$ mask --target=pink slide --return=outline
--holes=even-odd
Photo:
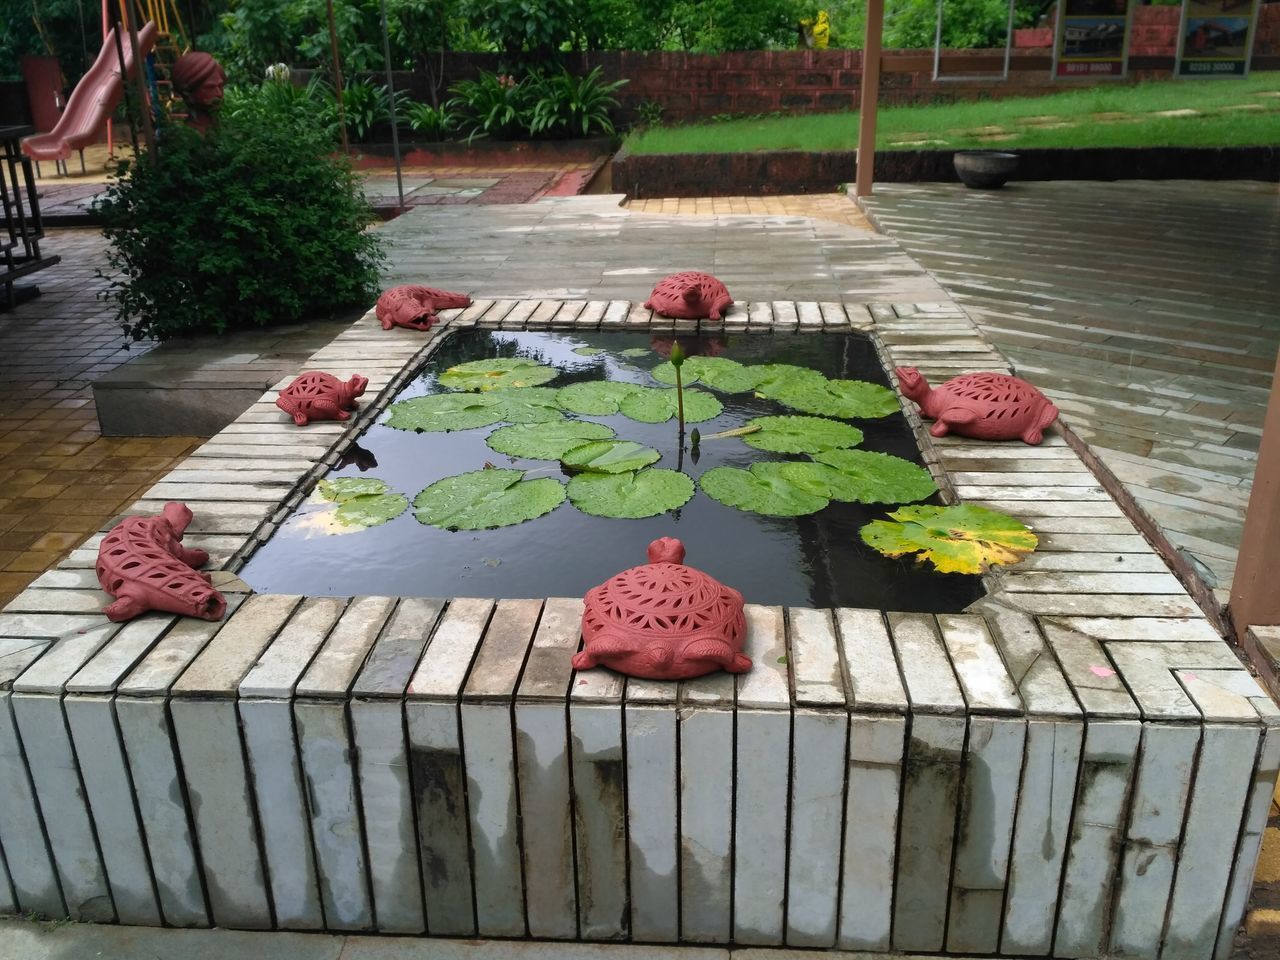
[[[37,161],[44,160],[65,161],[73,150],[81,151],[96,140],[103,125],[122,99],[123,85],[113,29],[108,35],[94,64],[77,85],[68,102],[60,119],[52,131],[27,137],[20,143],[23,153]],[[152,50],[158,34],[155,22],[147,22],[138,33],[139,54],[144,57]],[[122,36],[125,69],[130,77],[135,73],[131,44]]]

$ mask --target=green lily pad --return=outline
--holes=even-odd
[[[765,416],[748,421],[748,426],[759,426],[761,430],[743,437],[743,441],[754,448],[779,453],[815,453],[836,448],[851,447],[861,442],[864,434],[856,428],[830,419],[802,416]]]
[[[540,423],[561,420],[564,416],[557,399],[558,389],[543,387],[527,387],[522,388],[495,390],[484,395],[500,400],[501,406],[502,420],[513,423]]]
[[[668,469],[654,468],[633,472],[614,474],[584,473],[571,478],[567,487],[568,499],[582,512],[596,516],[625,519],[635,519],[656,516],[684,505],[694,494],[694,484],[684,473]]]
[[[336,520],[345,525],[366,528],[380,525],[398,517],[408,508],[408,499],[399,493],[383,493],[385,494],[357,496],[346,500],[339,505],[336,511]]]
[[[862,540],[885,556],[895,557],[915,552],[918,562],[929,561],[939,572],[976,574],[985,571],[990,565],[1017,563],[1036,548],[1039,539],[1025,525],[1010,516],[978,506],[964,504],[952,506],[904,506],[888,514],[891,520],[872,521],[861,529]]]
[[[552,478],[525,480],[523,471],[510,469],[484,469],[442,479],[425,488],[414,499],[415,516],[420,522],[450,530],[480,530],[512,525],[544,515],[557,507],[565,498],[565,486]]]
[[[809,385],[811,389],[817,389],[829,382],[825,376],[812,369],[789,364],[766,364],[753,367],[760,379],[755,389],[760,395],[772,399],[780,392],[793,389],[805,384]]]
[[[387,483],[380,479],[369,477],[342,477],[319,480],[318,491],[322,499],[333,502],[340,503],[361,496],[386,494],[390,489]]]
[[[571,384],[557,391],[557,401],[562,408],[571,412],[591,416],[604,416],[618,413],[620,405],[624,399],[642,388],[634,384],[610,381],[592,381]]]
[[[464,391],[483,391],[534,386],[545,383],[558,375],[559,371],[555,368],[527,358],[499,358],[466,362],[450,368],[439,376],[440,385],[449,389]]]
[[[635,392],[628,394],[619,405],[619,411],[631,419],[647,423],[660,423],[677,417],[677,390],[671,389],[637,387]],[[696,423],[714,419],[723,411],[723,406],[717,398],[703,391],[685,389],[684,394],[684,417],[686,423]]]
[[[634,358],[645,356],[652,352],[650,348],[640,347],[632,347],[620,351],[619,355],[623,357]]]
[[[885,417],[902,410],[896,395],[885,387],[868,382],[852,380],[828,380],[823,383],[802,379],[792,379],[783,382],[780,387],[771,394],[771,398],[791,408],[812,414],[833,417],[868,419]]]
[[[575,354],[585,357],[593,357],[605,353],[604,349],[596,347],[582,346],[571,351]]]
[[[881,453],[862,450],[834,449],[813,454],[813,459],[820,463],[834,467],[846,479],[837,482],[841,491],[852,496],[830,494],[832,499],[849,500],[866,503],[909,503],[925,499],[935,493],[937,488],[932,476],[926,469],[905,459]]]
[[[494,431],[486,440],[487,445],[497,452],[512,456],[533,459],[558,460],[570,450],[581,445],[586,441],[608,439],[614,436],[614,431],[608,426],[590,421],[561,419],[556,421],[508,426]]]
[[[416,397],[394,403],[388,408],[387,427],[420,432],[447,432],[488,426],[504,420],[504,401],[489,394],[458,394],[454,393]]]
[[[763,366],[748,366],[724,357],[690,357],[684,361],[681,371],[682,381],[686,386],[698,382],[722,392],[735,393],[751,391],[757,387],[765,374]],[[660,382],[672,385],[676,384],[675,367],[668,361],[657,366],[651,372],[652,376]]]
[[[580,471],[615,474],[639,470],[660,459],[661,455],[657,450],[632,441],[620,440],[601,440],[586,443],[568,450],[561,458],[563,465],[572,471]]]
[[[777,462],[759,462],[746,469],[731,467],[715,467],[703,474],[700,481],[703,492],[719,502],[743,511],[781,517],[800,516],[818,512],[828,505],[828,498],[807,491],[792,483],[784,474],[782,468],[789,464]]]

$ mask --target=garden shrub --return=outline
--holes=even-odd
[[[624,79],[607,83],[602,82],[602,69],[596,66],[587,75],[575,76],[563,69],[558,72],[530,78],[534,86],[534,103],[527,127],[533,135],[568,136],[589,136],[593,133],[614,134],[615,130],[609,111],[618,106],[618,101],[611,95],[630,81]]]
[[[370,302],[378,287],[378,267],[382,259],[380,238],[364,229],[374,217],[350,164],[333,156],[328,134],[285,116],[273,124],[227,118],[203,137],[185,126],[164,126],[158,151],[121,166],[97,207],[109,243],[107,285],[99,297],[113,303],[126,336],[132,341],[282,324]]]

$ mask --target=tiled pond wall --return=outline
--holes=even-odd
[[[1245,904],[1280,756],[1276,708],[1056,431],[1039,447],[927,439],[926,456],[950,494],[1022,517],[1040,535],[1040,550],[1018,567],[988,577],[989,596],[961,615],[748,606],[750,673],[675,683],[626,680],[603,670],[572,671],[582,601],[253,595],[233,572],[368,421],[293,428],[267,396],[148,493],[135,512],[155,513],[170,498],[188,501],[197,515],[186,541],[211,550],[233,611],[221,625],[151,614],[123,626],[104,621],[92,539],[0,612],[0,910],[123,923],[566,939],[763,944],[981,954],[1225,959]],[[476,324],[513,328],[713,329],[784,337],[858,328],[876,335],[890,364],[912,363],[932,375],[1008,367],[951,304],[865,306],[782,302],[742,305],[721,325],[656,320],[638,304],[481,300],[432,334],[380,330],[369,315],[312,358],[310,368],[367,375],[383,398],[394,394],[441,331]]]

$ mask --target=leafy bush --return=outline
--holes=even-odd
[[[410,102],[405,105],[405,115],[408,126],[416,133],[422,134],[428,140],[443,140],[457,127],[457,115],[446,105],[435,106],[427,103]]]
[[[220,114],[224,121],[247,127],[285,126],[318,129],[334,144],[339,140],[338,120],[332,88],[318,77],[314,77],[304,86],[296,86],[285,80],[271,80],[260,83],[231,85],[226,88]]]
[[[343,87],[343,103],[348,132],[354,141],[365,142],[378,127],[389,125],[391,120],[391,96],[386,86],[362,81],[354,81]],[[397,118],[404,117],[408,96],[404,91],[397,91],[395,95]]]
[[[97,206],[109,244],[107,286],[99,296],[113,304],[126,336],[134,341],[285,323],[370,301],[377,288],[381,244],[377,235],[364,231],[373,214],[348,163],[332,158],[332,143],[324,132],[296,123],[267,124],[229,117],[203,137],[186,127],[165,126],[158,151],[122,165]]]
[[[530,78],[535,99],[528,125],[530,132],[536,135],[588,136],[595,131],[612,135],[616,131],[608,112],[619,104],[612,94],[628,82],[624,79],[608,83],[601,82],[602,69],[596,66],[586,76],[576,77],[562,68],[558,74]]]
[[[533,102],[534,84],[530,82],[522,83],[509,76],[483,72],[478,79],[459,81],[449,89],[454,95],[446,104],[447,108],[457,112],[460,128],[469,140],[479,137],[491,137],[497,139],[515,139],[528,132]]]

